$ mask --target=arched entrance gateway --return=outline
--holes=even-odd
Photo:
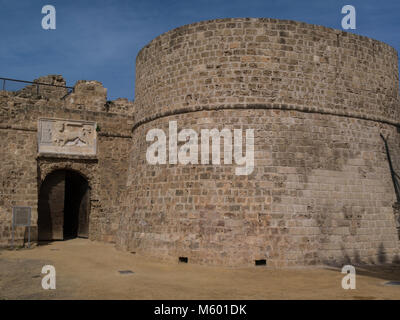
[[[75,171],[69,170],[57,170],[47,175],[40,188],[38,208],[38,240],[61,240],[79,237],[88,238],[88,233],[90,206],[90,188],[87,179]]]

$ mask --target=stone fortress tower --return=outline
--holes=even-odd
[[[132,133],[132,152],[129,171],[126,208],[122,213],[117,245],[132,251],[173,260],[185,256],[189,261],[210,264],[245,265],[265,259],[268,265],[279,266],[306,265],[337,261],[346,257],[368,262],[375,261],[384,253],[389,261],[399,254],[399,239],[396,230],[393,206],[396,199],[381,134],[389,137],[393,154],[399,150],[400,142],[398,130],[400,108],[399,101],[398,60],[396,51],[386,44],[360,36],[323,27],[298,22],[269,19],[222,19],[186,25],[163,34],[152,41],[139,52],[136,62],[135,123]],[[146,161],[146,132],[155,127],[168,132],[168,122],[177,120],[178,128],[191,128],[198,132],[203,128],[254,129],[255,169],[249,176],[235,176],[234,165],[149,165]]]
[[[119,102],[125,109],[114,114],[105,100],[97,100],[98,108],[91,113],[75,108],[93,105],[95,100],[70,101],[70,111],[59,117],[97,121],[109,124],[99,136],[98,154],[90,172],[96,182],[97,198],[89,200],[92,207],[89,220],[89,238],[115,242],[117,248],[174,262],[180,258],[195,263],[241,266],[264,263],[276,267],[339,263],[379,263],[400,261],[397,200],[383,137],[387,140],[394,171],[400,171],[399,100],[398,55],[392,47],[376,40],[328,28],[292,21],[269,19],[236,18],[206,21],[184,26],[160,35],[141,50],[136,58],[136,87],[134,103]],[[235,165],[173,164],[152,165],[146,161],[146,151],[150,143],[145,138],[149,130],[157,128],[168,132],[169,121],[176,121],[179,130],[189,128],[199,132],[203,129],[254,129],[254,169],[250,175],[235,175]],[[70,157],[37,159],[33,149],[24,164],[33,168],[50,167],[57,163],[59,168],[75,166],[78,171],[87,166]],[[44,178],[32,172],[29,182],[32,186],[32,206],[38,208],[34,196]],[[5,222],[10,214],[11,202],[0,204],[0,216]],[[2,150],[20,145],[18,138],[8,138],[8,145],[2,138]],[[43,114],[51,118],[56,115],[51,108]],[[108,166],[118,167],[119,173],[111,172]],[[17,159],[6,167],[19,165]],[[113,121],[123,121],[121,129]]]

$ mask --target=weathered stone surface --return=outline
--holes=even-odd
[[[0,245],[8,245],[10,238],[11,207],[17,205],[32,206],[32,226],[37,222],[38,189],[47,175],[58,168],[78,171],[89,181],[91,210],[89,225],[89,239],[116,242],[116,247],[163,259],[177,261],[179,257],[187,257],[189,262],[232,265],[254,265],[255,260],[266,260],[268,266],[390,262],[399,260],[398,209],[387,157],[381,135],[387,138],[394,169],[400,173],[400,114],[397,52],[393,48],[379,41],[333,29],[286,20],[237,18],[206,21],[184,26],[160,35],[139,52],[136,62],[136,98],[134,102],[123,99],[107,101],[107,90],[98,81],[78,81],[73,92],[66,96],[61,88],[37,97],[33,87],[17,92],[0,91]],[[177,122],[179,129],[254,129],[255,168],[249,176],[236,176],[236,164],[206,165],[150,165],[146,159],[146,133],[154,127],[166,131],[171,120]],[[37,122],[41,118],[97,123],[97,153],[66,152],[63,146],[52,154],[36,152],[45,140],[54,148],[53,134],[37,141]],[[58,75],[42,78],[50,83],[66,83]],[[21,228],[17,237],[22,243],[25,233]],[[71,140],[79,145],[81,138],[79,133]]]
[[[397,53],[391,46],[368,38],[328,28],[291,21],[268,19],[238,19],[234,18],[200,22],[175,29],[157,37],[139,52],[136,62],[135,118],[126,202],[121,218],[117,245],[123,249],[177,262],[178,257],[188,257],[189,262],[234,265],[254,265],[255,260],[266,259],[269,266],[286,266],[328,263],[394,261],[399,254],[399,244],[392,205],[396,199],[381,134],[388,137],[394,165],[399,171],[399,105]],[[146,160],[146,133],[154,127],[168,132],[168,122],[177,121],[179,129],[188,128],[195,130],[218,128],[255,129],[255,169],[250,176],[235,176],[235,165],[149,165]]]
[[[88,179],[91,190],[91,207],[89,233],[90,239],[114,242],[120,216],[120,196],[124,187],[128,165],[128,151],[130,147],[131,128],[133,124],[133,102],[124,99],[124,108],[111,106],[106,108],[106,89],[97,81],[80,81],[78,88],[64,99],[60,99],[66,94],[60,94],[59,88],[46,87],[47,95],[37,96],[35,89],[29,94],[27,89],[23,95],[19,92],[0,91],[0,246],[8,246],[11,241],[11,228],[12,206],[32,206],[32,227],[36,229],[38,217],[38,196],[41,184],[48,174],[58,169],[67,169],[76,171]],[[90,124],[92,140],[97,139],[97,152],[83,152],[80,148],[77,152],[65,151],[63,147],[55,153],[48,153],[54,149],[39,153],[38,127],[39,119],[68,119],[67,123]],[[25,229],[18,226],[16,234],[16,244],[23,244]],[[38,78],[38,82],[50,83],[45,80],[54,76]],[[57,76],[57,84],[66,83]],[[57,137],[60,143],[64,135]],[[37,233],[31,232],[34,240]],[[92,127],[95,122],[97,127]]]
[[[41,118],[38,123],[38,139],[39,153],[53,153],[60,154],[83,155],[95,155],[97,147],[97,136],[96,129],[97,127],[95,122],[70,120],[52,119],[47,119]]]

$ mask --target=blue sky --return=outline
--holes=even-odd
[[[355,6],[357,14],[357,29],[352,31],[388,43],[400,51],[400,0],[351,0],[347,1],[333,0],[173,0],[120,0],[115,1],[97,0],[42,1],[36,0],[0,0],[0,77],[30,80],[49,74],[62,74],[67,81],[67,86],[73,86],[77,80],[99,80],[108,90],[108,99],[115,99],[119,97],[134,98],[135,62],[136,55],[141,48],[158,35],[179,26],[203,20],[231,17],[263,17],[294,20],[341,29],[341,8],[348,3]],[[56,7],[56,30],[43,30],[41,26],[42,15],[41,10],[46,3]]]

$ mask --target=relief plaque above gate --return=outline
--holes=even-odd
[[[96,126],[96,122],[58,119],[49,119],[41,118],[38,123],[38,152],[41,154],[51,153],[52,154],[77,155],[96,155],[97,137]]]

